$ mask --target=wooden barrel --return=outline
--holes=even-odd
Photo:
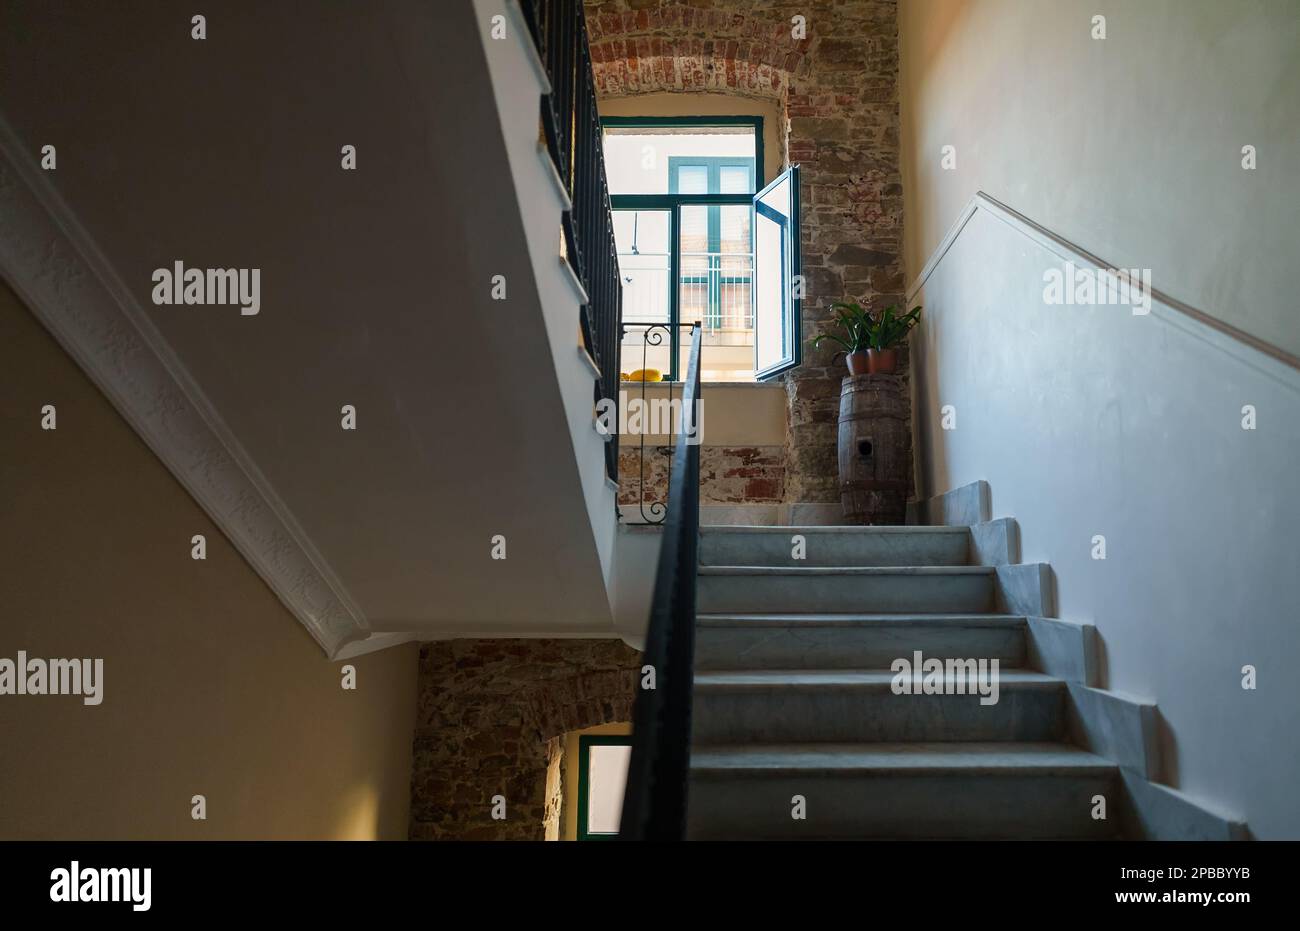
[[[843,378],[838,429],[839,475],[842,505],[847,523],[897,525],[905,523],[906,502],[912,474],[912,442],[910,426],[910,403],[904,378],[897,375],[860,375]]]

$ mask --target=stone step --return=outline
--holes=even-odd
[[[860,839],[1003,838],[1117,839],[1120,789],[1117,766],[1084,750],[1061,743],[971,743],[724,745],[698,747],[692,752],[687,836],[697,839]],[[1096,795],[1106,796],[1108,820],[1092,818]],[[792,819],[793,796],[803,796],[806,820]]]
[[[768,526],[714,526],[701,528],[699,560],[702,565],[718,566],[814,567],[859,566],[965,566],[969,561],[970,533],[967,527],[845,526]],[[796,550],[795,536],[803,536],[803,544]],[[803,553],[803,558],[795,558],[796,551]]]
[[[973,566],[780,568],[744,566],[701,566],[697,573],[697,609],[698,614],[767,613],[967,613],[991,611],[994,599],[995,571],[993,567]]]
[[[1064,681],[1033,671],[999,669],[997,703],[984,705],[979,694],[895,694],[891,688],[896,674],[888,670],[779,670],[697,671],[694,678],[692,734],[695,744],[729,743],[964,741],[1055,741],[1063,738],[1066,692]]]
[[[947,614],[925,615],[887,614],[732,614],[724,615],[699,615],[697,619],[695,654],[696,670],[890,668],[894,660],[921,651],[925,657],[998,659],[1003,670],[1026,666],[1026,618],[1017,616],[989,614]]]

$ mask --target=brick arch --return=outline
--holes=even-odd
[[[612,40],[600,51],[604,58],[596,60],[593,48],[593,67],[599,96],[609,98],[661,92],[728,93],[785,102],[791,86],[791,71],[763,62],[729,57],[712,49],[690,50],[684,47],[697,44],[698,40],[683,40],[679,43],[654,41],[669,48],[663,51],[626,54],[620,40]]]
[[[610,97],[660,92],[723,92],[785,101],[794,80],[808,71],[809,40],[793,40],[789,22],[770,11],[708,9],[662,4],[638,10],[601,11],[610,4],[588,2],[587,23],[598,96]]]
[[[539,807],[533,808],[535,823],[544,838],[557,838],[561,835],[565,793],[565,733],[606,724],[632,722],[638,671],[633,667],[585,672],[549,681],[544,687],[532,689],[523,697],[524,716],[531,724],[538,738],[525,753],[536,753],[537,769],[532,789],[544,788]]]
[[[549,785],[549,770],[562,764],[563,735],[571,730],[631,721],[641,662],[640,653],[616,639],[487,639],[435,641],[423,644],[420,649],[418,716],[412,751],[411,838],[540,839],[558,825],[559,798]],[[500,793],[508,798],[508,817],[502,822],[491,817],[491,799]]]
[[[527,716],[543,742],[572,731],[600,725],[631,721],[637,683],[637,668],[624,668],[585,673],[547,682],[544,687],[532,690],[523,698]]]

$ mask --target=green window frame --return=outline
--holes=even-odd
[[[752,207],[754,197],[764,183],[763,118],[759,116],[688,116],[684,117],[603,117],[601,126],[613,128],[752,126],[756,151],[752,160],[746,157],[669,156],[669,194],[610,194],[611,210],[666,210],[670,212],[670,224],[669,295],[669,324],[679,326],[681,317],[680,298],[681,273],[679,233],[681,226],[681,207],[696,205],[716,206],[741,205]],[[750,191],[737,194],[683,194],[678,191],[678,172],[681,167],[705,166],[709,173],[709,191],[720,187],[720,169],[752,164]],[[710,251],[716,251],[716,243],[720,243],[720,210],[708,211]],[[721,318],[720,298],[710,289],[707,315],[716,321]],[[679,352],[670,352],[669,381],[680,381]],[[707,282],[707,276],[692,276],[686,281],[698,283]]]
[[[719,326],[722,318],[721,271],[721,259],[716,257],[721,253],[721,204],[708,204],[706,208],[706,250],[709,254],[708,267],[704,274],[682,274],[677,278],[678,286],[684,284],[703,285],[706,290],[706,318],[714,328]],[[703,168],[706,173],[706,194],[721,194],[721,177],[723,168],[742,168],[748,171],[748,191],[755,191],[756,162],[755,158],[710,156],[669,156],[669,194],[680,194],[680,174],[682,168]],[[751,284],[750,276],[729,276],[738,283]]]
[[[579,751],[577,810],[577,839],[581,841],[588,840],[615,840],[619,836],[615,833],[591,833],[587,831],[588,817],[588,782],[590,771],[590,749],[594,746],[632,746],[632,735],[579,735]]]
[[[669,156],[669,195],[680,195],[680,170],[685,167],[706,169],[706,193],[721,194],[721,169],[726,168],[748,168],[749,197],[758,190],[755,186],[756,174],[756,159],[747,157],[695,156]]]

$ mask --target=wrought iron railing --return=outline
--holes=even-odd
[[[671,487],[675,449],[680,431],[672,426],[673,411],[680,411],[677,422],[687,424],[692,432],[687,441],[698,443],[701,418],[698,408],[686,409],[684,388],[681,399],[675,397],[675,382],[655,382],[625,381],[622,388],[630,395],[639,392],[640,415],[637,419],[638,454],[638,472],[634,484],[631,475],[624,475],[621,481],[624,490],[635,488],[639,520],[633,519],[628,523],[653,525],[665,523],[667,513],[667,501],[656,495],[657,481],[651,481],[646,468],[655,469],[649,456],[665,458],[668,467],[662,491],[666,495]],[[622,324],[622,366],[624,371],[655,369],[665,373],[674,368],[672,360],[683,347],[688,353],[698,338],[701,324],[626,320]],[[648,388],[650,384],[661,385],[666,389],[666,397],[648,398]],[[691,332],[691,342],[684,346],[680,334],[684,330]],[[666,436],[666,444],[649,441],[653,436]],[[624,494],[622,503],[628,503]]]
[[[601,371],[594,388],[594,403],[607,398],[617,403],[619,384],[619,347],[622,292],[604,162],[602,135],[596,101],[595,84],[582,0],[518,0],[551,84],[551,92],[541,98],[540,123],[547,148],[572,205],[562,218],[561,235],[564,256],[586,292],[587,302],[581,309],[579,328],[585,347]],[[606,471],[617,482],[618,440],[614,432],[606,446]]]
[[[699,530],[699,444],[690,440],[690,425],[685,414],[678,432],[668,506],[642,663],[654,669],[654,688],[642,688],[636,699],[633,724],[633,746],[623,802],[619,838],[627,840],[679,840],[685,837],[690,756],[697,557]],[[697,326],[693,331],[683,399],[683,411],[697,412],[701,389],[700,370],[701,331]]]

